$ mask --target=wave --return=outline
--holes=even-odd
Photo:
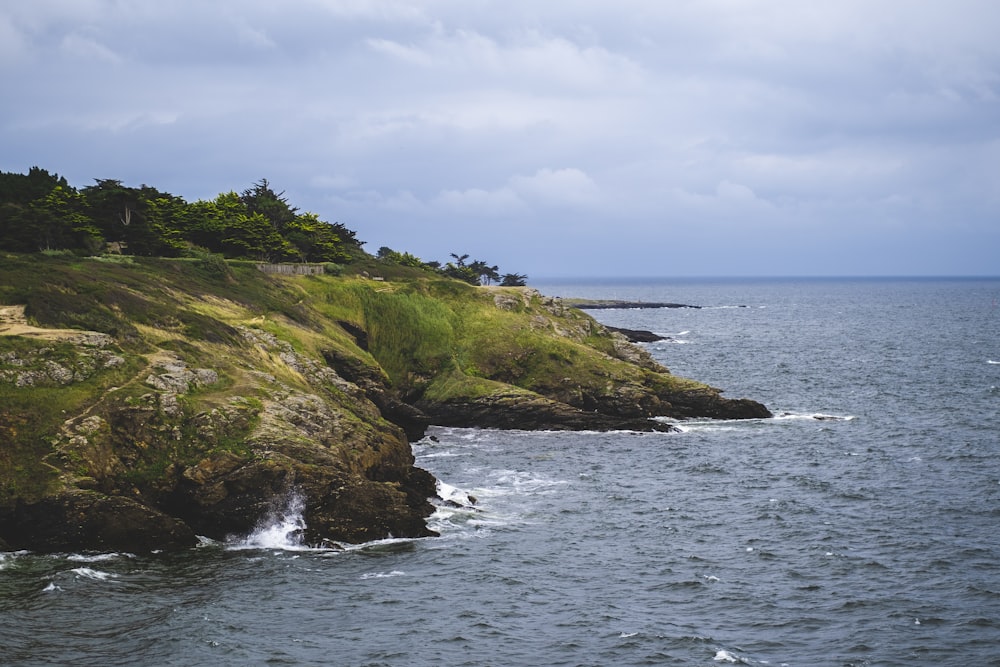
[[[988,359],[986,363],[992,365],[1000,365],[1000,361],[992,360],[993,359]]]
[[[443,502],[456,507],[472,508],[477,502],[477,498],[469,493],[438,479],[437,486],[437,490],[438,496]]]
[[[227,545],[231,549],[273,549],[289,551],[310,550],[304,543],[303,536],[306,526],[303,514],[305,503],[301,494],[293,491],[284,498],[282,503],[260,521],[253,531],[245,537]]]
[[[847,422],[857,418],[853,415],[839,415],[824,413],[802,413],[784,412],[769,418],[743,419],[678,419],[666,417],[657,417],[651,418],[655,421],[672,425],[682,433],[712,431],[737,431],[764,424],[788,421],[838,421]]]
[[[97,570],[87,567],[82,567],[69,570],[79,578],[88,579],[99,581],[105,581],[112,578],[117,578],[117,574]]]
[[[748,664],[747,660],[725,649],[719,649],[716,653],[713,659],[717,662],[722,662],[736,664],[736,663],[743,664]]]
[[[390,572],[374,572],[362,574],[360,577],[361,580],[378,579],[392,578],[401,576],[405,576],[406,573],[398,570],[394,570]]]
[[[229,551],[253,550],[283,552],[308,552],[320,555],[330,555],[351,552],[379,550],[396,550],[401,547],[406,548],[415,541],[423,538],[401,538],[391,537],[355,544],[325,539],[321,544],[311,545],[304,542],[304,535],[306,524],[303,513],[305,508],[305,499],[300,493],[293,491],[286,496],[249,534],[241,538],[232,538],[222,543],[199,536],[200,546],[220,546]]]
[[[853,421],[856,417],[852,415],[836,415],[824,413],[802,413],[784,412],[772,418],[776,420],[805,420],[828,421]]]
[[[135,554],[114,552],[107,553],[94,553],[90,554],[72,553],[67,556],[67,560],[74,562],[89,563],[94,563],[115,560],[122,558],[136,558]]]

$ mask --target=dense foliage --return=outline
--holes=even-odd
[[[134,189],[112,179],[96,179],[94,184],[77,190],[65,178],[33,166],[27,174],[0,172],[0,250],[29,253],[49,251],[65,251],[89,255],[116,253],[129,255],[168,257],[219,255],[226,258],[273,262],[348,263],[367,256],[354,232],[341,224],[324,222],[314,213],[300,212],[264,178],[239,194],[232,192],[220,194],[214,200],[190,202],[146,185]],[[527,277],[517,273],[500,274],[497,266],[478,260],[466,263],[469,255],[452,254],[454,263],[426,262],[411,254],[382,247],[376,257],[385,264],[422,269],[474,284],[516,286],[524,285]]]
[[[456,261],[447,263],[443,266],[437,261],[426,262],[408,252],[400,252],[384,246],[378,250],[377,257],[383,262],[397,265],[429,269],[473,285],[490,285],[496,283],[506,287],[522,286],[526,285],[527,275],[515,273],[500,274],[497,265],[491,266],[484,261],[476,260],[466,264],[469,254],[458,255],[452,252],[451,256]]]
[[[302,213],[289,205],[282,193],[276,193],[265,178],[240,194],[233,192],[221,194],[213,200],[189,203],[181,198],[145,185],[135,189],[112,179],[97,179],[93,185],[76,190],[64,178],[34,166],[26,174],[0,173],[0,248],[20,252],[67,250],[92,254],[107,251],[143,256],[176,257],[204,252],[219,253],[226,257],[264,261],[345,262],[360,254],[362,244],[344,224],[323,222],[314,213]]]

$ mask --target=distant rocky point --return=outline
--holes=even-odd
[[[585,310],[612,309],[639,309],[682,308],[699,309],[703,306],[695,305],[665,302],[655,302],[620,300],[599,300],[576,298],[562,298],[562,300],[567,306]]]

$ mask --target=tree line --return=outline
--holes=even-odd
[[[360,255],[362,244],[353,232],[340,223],[326,223],[313,213],[301,213],[289,204],[283,192],[275,192],[265,178],[241,193],[227,192],[210,201],[191,202],[149,186],[129,187],[114,179],[96,179],[94,184],[78,189],[69,185],[65,178],[34,166],[27,174],[0,173],[0,248],[20,252],[63,250],[94,254],[110,251],[133,255],[176,257],[198,252],[218,253],[226,257],[272,262],[346,262]]]
[[[17,252],[67,251],[82,254],[117,253],[144,256],[181,257],[212,253],[226,258],[273,262],[348,263],[367,255],[355,233],[340,223],[323,222],[315,213],[301,212],[263,178],[245,191],[219,194],[214,200],[191,202],[149,186],[129,187],[115,179],[95,179],[95,184],[78,189],[70,185],[65,178],[34,166],[26,174],[0,172],[0,249]],[[453,263],[425,262],[407,252],[398,252],[383,246],[376,257],[385,262],[425,269],[475,284],[524,285],[527,277],[521,274],[499,274],[499,268],[478,260],[467,262],[469,255],[452,254]]]
[[[514,273],[500,274],[499,267],[480,260],[466,261],[470,258],[469,254],[458,255],[452,252],[450,256],[456,261],[443,264],[437,261],[424,261],[408,252],[400,252],[384,246],[378,250],[376,257],[382,261],[400,265],[433,270],[450,277],[475,285],[490,285],[495,283],[504,286],[525,286],[528,277],[524,274]]]

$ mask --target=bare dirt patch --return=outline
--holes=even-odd
[[[48,340],[58,340],[73,339],[90,334],[103,335],[96,332],[90,332],[72,329],[51,329],[35,327],[28,323],[24,313],[25,305],[9,305],[0,307],[0,336],[22,336]]]

